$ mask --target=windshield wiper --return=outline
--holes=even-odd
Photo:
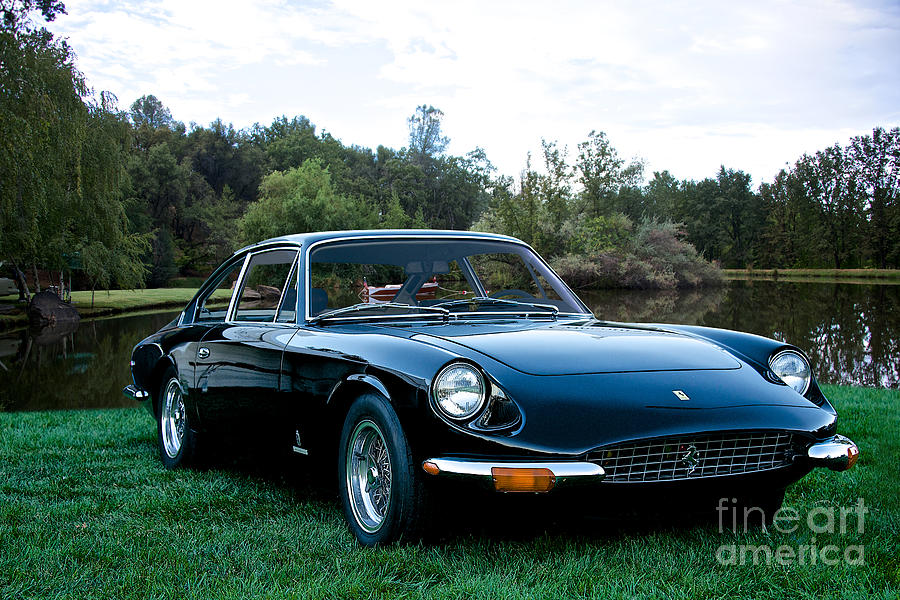
[[[362,303],[329,311],[311,318],[308,323],[313,324],[323,320],[348,316],[348,313],[352,313],[374,309],[393,308],[400,308],[406,310],[414,310],[421,311],[425,313],[439,313],[445,320],[451,312],[447,309],[434,306],[420,306],[391,302],[376,304]],[[399,316],[395,314],[388,314],[384,315],[375,315],[373,316],[386,317]]]
[[[559,312],[559,308],[553,305],[527,302],[496,298],[485,296],[477,296],[467,299],[457,299],[439,303],[432,307],[448,308],[456,306],[479,304],[483,305],[526,306],[553,313],[554,318]]]

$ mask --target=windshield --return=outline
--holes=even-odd
[[[504,241],[448,238],[415,239],[379,238],[335,242],[318,245],[311,250],[308,267],[309,317],[350,316],[360,318],[401,313],[404,307],[436,307],[450,312],[477,315],[502,313],[531,315],[590,314],[583,304],[537,255],[524,245]],[[425,317],[439,311],[407,310]]]

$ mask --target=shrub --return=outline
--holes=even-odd
[[[606,247],[600,251],[567,254],[552,261],[555,269],[562,278],[577,289],[616,288],[651,289],[669,289],[721,284],[723,280],[719,269],[699,255],[694,247],[684,240],[676,225],[668,222],[647,221],[640,224],[624,242],[620,237],[618,247]],[[595,247],[605,245],[612,237],[620,235],[627,220],[623,221],[591,219],[581,231],[583,235],[576,239],[576,245],[592,239],[588,244]]]

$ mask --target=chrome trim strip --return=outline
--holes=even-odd
[[[433,458],[423,462],[431,463],[438,467],[440,474],[493,478],[491,469],[495,467],[506,468],[550,469],[558,481],[573,478],[595,478],[599,482],[606,474],[602,467],[593,463],[583,462],[547,462],[492,461],[445,458]]]
[[[309,257],[312,250],[319,245],[356,240],[377,240],[398,239],[403,240],[420,239],[433,240],[437,239],[452,240],[475,240],[488,242],[493,241],[510,243],[528,248],[557,278],[580,304],[585,309],[586,313],[568,313],[596,318],[574,291],[569,286],[531,246],[520,240],[504,236],[500,237],[492,237],[488,235],[447,235],[438,234],[430,235],[417,233],[411,234],[345,236],[319,240],[307,246],[304,255],[304,272],[305,296],[304,319],[307,322],[314,317],[309,313],[310,299],[310,285],[311,278]]]
[[[827,440],[813,444],[807,449],[807,455],[814,466],[826,467],[832,470],[839,471],[847,470],[854,465],[859,454],[859,448],[853,441],[843,435],[837,435]]]
[[[281,293],[271,323],[276,323],[283,307],[283,303],[292,277],[298,269],[299,265],[300,252],[298,248],[296,252],[287,276],[283,285]],[[297,320],[296,307],[295,308],[294,322],[286,322],[291,325],[296,324]],[[285,323],[283,320],[281,323]]]
[[[296,326],[297,320],[295,314],[295,319],[293,323],[287,322],[276,322],[282,299],[286,291],[287,282],[298,264],[300,253],[300,249],[296,247],[284,247],[272,246],[254,252],[250,252],[246,255],[233,292],[226,315],[225,324],[241,326],[246,325],[273,325]],[[237,293],[243,291],[244,278],[246,274],[246,270],[253,256],[273,251],[293,251],[297,252],[291,265],[291,269],[287,277],[285,286],[282,290],[272,321],[238,321],[232,320],[237,307]]]
[[[225,316],[224,322],[230,323],[236,303],[236,298],[240,291],[242,290],[244,275],[252,253],[247,253],[244,258],[244,260],[233,290]]]
[[[144,401],[149,397],[149,393],[145,391],[139,389],[134,385],[126,385],[122,391],[124,396],[130,399],[137,401]]]
[[[426,312],[418,312],[420,313],[408,314],[374,315],[356,316],[345,316],[339,315],[320,317],[316,318],[314,324],[324,321],[364,321],[402,319],[412,319],[417,318],[424,321],[446,322],[445,316],[438,313]]]

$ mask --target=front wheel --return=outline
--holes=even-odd
[[[170,368],[164,376],[159,394],[158,425],[158,445],[162,461],[166,467],[171,469],[189,464],[196,458],[197,450],[197,440],[196,433],[192,430],[190,421],[185,407],[183,390],[174,369]]]
[[[376,394],[364,394],[355,401],[346,415],[341,435],[338,464],[339,472],[339,488],[345,515],[351,530],[362,544],[371,546],[389,543],[404,539],[416,539],[422,534],[424,526],[425,505],[423,483],[413,461],[407,440],[396,414],[386,399]]]

